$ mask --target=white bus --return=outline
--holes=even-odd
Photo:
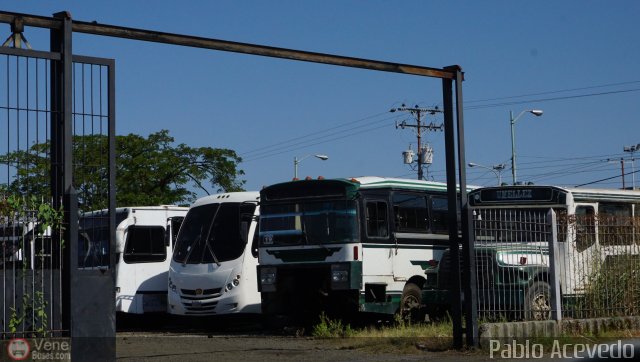
[[[168,313],[179,315],[212,315],[260,312],[260,296],[256,287],[256,279],[257,251],[253,237],[257,226],[259,192],[233,192],[204,197],[198,200],[191,206],[179,233],[169,271]]]
[[[188,207],[168,206],[138,206],[115,208],[116,226],[116,263],[115,268],[116,312],[139,314],[154,312],[166,313],[167,277],[174,240],[182,221],[188,210]],[[109,219],[107,209],[82,214],[79,220],[78,265],[82,268],[98,268],[109,265],[109,233],[108,227]]]
[[[293,181],[265,187],[260,194],[259,288],[262,296],[262,310],[267,323],[308,323],[322,311],[349,317],[359,311],[390,314],[402,311],[405,317],[411,316],[421,305],[421,289],[425,282],[425,269],[433,259],[439,259],[448,246],[448,204],[446,183],[379,177],[358,177],[349,179],[326,179]]]

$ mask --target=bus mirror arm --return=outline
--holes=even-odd
[[[248,241],[248,224],[246,221],[242,221],[240,224],[240,236],[243,244],[247,245],[246,244]]]

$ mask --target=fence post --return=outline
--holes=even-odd
[[[549,209],[547,216],[547,224],[550,229],[550,234],[548,251],[550,283],[550,303],[552,319],[558,321],[562,320],[561,299],[561,293],[559,279],[560,268],[558,262],[558,244],[557,221],[556,214],[553,209]]]

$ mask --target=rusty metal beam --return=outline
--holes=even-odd
[[[209,38],[139,29],[87,22],[73,20],[72,28],[74,32],[160,43],[224,51],[300,61],[310,62],[356,68],[446,79],[455,79],[457,73],[446,69],[433,68],[414,65],[372,60],[297,50],[245,43],[234,42]],[[0,12],[0,23],[11,23],[20,18],[25,26],[30,26],[48,28],[58,28],[62,25],[59,19],[5,12]]]

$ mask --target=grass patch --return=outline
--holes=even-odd
[[[322,313],[319,323],[312,328],[312,337],[324,339],[336,348],[341,349],[356,349],[374,353],[389,353],[410,354],[421,353],[427,351],[436,352],[453,350],[453,339],[452,335],[453,325],[451,319],[429,323],[408,323],[397,317],[393,323],[355,327],[344,323],[338,319],[331,319]],[[530,343],[543,344],[545,351],[550,351],[554,344],[562,345],[579,343],[584,344],[595,344],[640,337],[640,330],[633,328],[622,328],[595,332],[577,331],[565,331],[558,337],[543,337],[523,338],[522,341],[529,340]],[[488,349],[482,348],[471,353],[484,353]],[[503,342],[511,342],[512,338],[505,336]]]
[[[313,337],[322,338],[339,338],[352,337],[353,331],[349,324],[343,325],[342,321],[338,319],[329,319],[324,312],[319,316],[320,322],[313,327],[312,333],[311,333]]]
[[[345,349],[363,349],[374,353],[381,352],[414,353],[426,350],[431,351],[440,351],[452,349],[452,324],[450,320],[436,323],[419,323],[415,324],[402,321],[401,318],[396,318],[395,323],[387,325],[378,325],[359,328],[352,328],[349,324],[345,325],[339,320],[332,320],[322,313],[319,323],[313,327],[312,336],[319,338],[328,338],[333,343],[338,344],[338,348]]]

